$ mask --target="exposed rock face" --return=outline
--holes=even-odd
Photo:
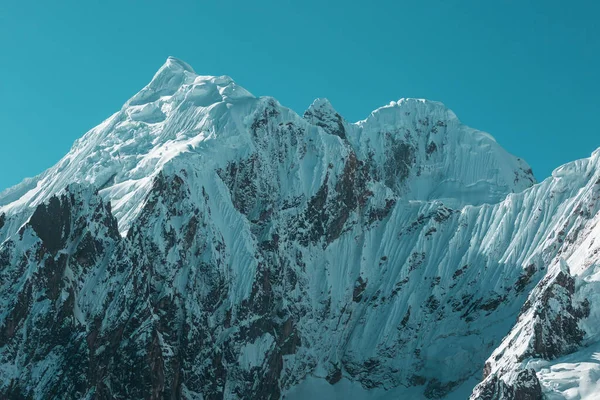
[[[317,99],[304,114],[304,118],[312,124],[323,128],[325,132],[339,137],[344,140],[346,139],[346,126],[347,124],[344,120],[341,115],[336,112],[329,101],[325,99]]]
[[[476,398],[482,400],[543,400],[542,388],[534,370],[528,369],[524,370],[520,370],[516,376],[512,385],[507,384],[504,380],[500,379],[495,375],[488,379],[478,386]]]
[[[537,297],[539,301],[534,310],[534,332],[530,348],[520,358],[535,357],[547,359],[553,359],[576,350],[583,340],[585,333],[578,325],[578,321],[589,316],[590,308],[589,302],[586,298],[582,304],[573,304],[573,296],[575,292],[575,279],[569,274],[568,269],[563,269],[551,280],[541,282],[546,285]],[[530,307],[531,303],[526,303],[525,307]]]
[[[78,141],[68,156],[47,172],[0,195],[0,397],[46,399],[71,398],[107,399],[120,398],[174,399],[303,398],[303,387],[315,379],[335,388],[353,384],[353,396],[384,390],[393,398],[450,398],[475,386],[470,377],[486,371],[471,397],[486,399],[538,399],[547,388],[539,370],[526,363],[534,359],[552,360],[582,348],[591,333],[586,321],[596,314],[589,277],[583,287],[577,276],[597,261],[597,245],[593,244],[599,207],[598,154],[556,170],[554,177],[534,187],[530,167],[503,151],[489,135],[467,128],[442,104],[409,99],[376,110],[366,120],[348,124],[327,101],[317,100],[302,117],[269,98],[255,98],[227,77],[198,77],[187,64],[170,58],[150,83],[117,113]]]
[[[90,373],[90,350],[86,344],[86,330],[81,320],[81,312],[75,298],[83,291],[90,301],[94,293],[89,291],[89,279],[98,272],[97,268],[120,240],[116,221],[110,213],[110,207],[90,189],[72,184],[62,195],[51,198],[48,203],[38,207],[33,214],[29,223],[25,224],[17,234],[2,245],[2,255],[0,263],[4,316],[0,331],[0,347],[4,350],[1,356],[2,364],[26,365],[19,375],[13,377],[5,388],[7,398],[58,397],[66,393],[73,397],[83,396],[89,387]],[[27,382],[43,382],[45,386],[26,389]],[[59,377],[55,371],[49,371],[49,362],[51,368],[58,368],[62,371]]]
[[[590,304],[588,298],[578,305],[574,300],[575,288],[575,279],[571,276],[566,262],[561,257],[557,270],[547,275],[532,292],[521,310],[517,325],[484,366],[484,381],[476,387],[472,399],[502,399],[507,398],[542,399],[542,390],[535,371],[525,367],[524,361],[533,358],[552,360],[575,351],[579,348],[585,335],[584,330],[579,327],[579,321],[590,316]]]

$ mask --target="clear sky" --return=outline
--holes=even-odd
[[[442,101],[466,124],[492,134],[507,150],[527,160],[540,180],[562,163],[587,156],[600,145],[600,26],[598,22],[599,1],[503,1],[481,0],[346,1],[318,0],[289,1],[173,0],[166,1],[88,0],[1,0],[0,11],[0,190],[49,168],[67,152],[74,140],[114,112],[148,82],[169,55],[183,59],[202,75],[229,75],[255,95],[270,95],[300,113],[317,97],[329,97],[335,108],[351,122],[365,118],[373,109],[405,96]]]

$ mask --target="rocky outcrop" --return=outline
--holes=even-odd
[[[540,283],[539,294],[535,293],[535,298],[528,301],[521,312],[526,314],[528,307],[533,307],[533,335],[529,346],[525,352],[519,356],[520,360],[530,357],[540,358],[550,360],[572,352],[578,348],[584,337],[585,333],[578,325],[579,321],[589,316],[590,308],[589,300],[585,299],[581,304],[576,303],[573,297],[575,293],[575,279],[570,275],[568,266],[562,259],[560,271],[554,277],[545,279]]]
[[[522,308],[516,326],[484,366],[484,381],[476,387],[471,399],[543,399],[542,392],[535,370],[525,367],[528,359],[552,360],[575,351],[579,348],[585,335],[584,330],[579,327],[579,322],[590,315],[590,305],[587,299],[579,303],[574,299],[575,289],[575,279],[570,273],[569,268],[565,261],[561,258],[555,271],[547,275],[532,292]]]
[[[475,394],[471,399],[486,400],[540,400],[544,399],[540,383],[534,370],[530,369],[519,370],[511,385],[507,383],[496,375],[492,376],[477,387]]]
[[[307,111],[305,111],[303,117],[312,124],[323,128],[326,133],[340,137],[343,140],[347,140],[345,122],[341,115],[334,110],[330,102],[325,99],[316,99]]]

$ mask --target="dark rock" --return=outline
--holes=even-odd
[[[346,133],[343,119],[340,114],[334,111],[332,107],[327,103],[322,103],[320,107],[312,107],[305,112],[303,117],[312,123],[324,129],[328,133],[339,137],[344,140],[346,139]]]
[[[405,328],[409,321],[411,313],[411,306],[409,306],[406,313],[403,318],[400,325]]]
[[[327,382],[333,385],[340,381],[342,378],[342,373],[341,369],[338,364],[337,364],[332,367],[332,369],[328,374],[326,378]]]
[[[0,327],[0,347],[2,347],[9,343],[28,314],[30,310],[32,289],[31,284],[27,284],[25,288],[18,294],[17,301]]]
[[[515,400],[540,400],[543,398],[541,386],[536,374],[533,369],[526,369],[519,372],[514,384],[514,396]]]
[[[434,295],[431,295],[427,300],[424,305],[427,310],[431,313],[432,313],[439,308],[440,302]]]
[[[355,283],[353,293],[353,302],[360,302],[362,298],[367,285],[367,281],[365,280],[360,276],[359,277]]]
[[[506,296],[503,296],[496,294],[491,297],[487,299],[481,301],[479,308],[485,311],[492,311],[496,309],[502,302],[506,300]]]
[[[434,141],[430,142],[426,149],[426,154],[429,155],[436,151],[437,150],[437,146]]]
[[[452,382],[454,381],[446,382],[442,382],[434,378],[428,382],[424,392],[425,397],[429,399],[440,399],[444,397],[462,382]]]
[[[324,182],[315,195],[310,200],[306,212],[306,216],[305,218],[310,228],[307,239],[300,240],[302,244],[305,245],[318,242],[325,234],[328,221],[328,217],[325,205],[327,200],[329,175],[327,173]]]
[[[463,267],[455,271],[452,276],[452,279],[456,279],[460,276],[468,269],[468,265],[464,265]]]
[[[236,162],[230,162],[225,169],[221,169],[217,171],[219,176],[227,186],[231,194],[234,207],[244,215],[250,216],[253,210],[257,207],[258,195],[258,190],[256,186],[256,178],[258,174],[259,163],[257,155],[253,155],[246,159]]]
[[[408,261],[409,265],[409,272],[413,271],[417,269],[424,263],[426,255],[425,252],[416,252],[412,253]]]
[[[512,384],[508,384],[501,379],[496,374],[490,376],[476,387],[473,395],[470,400],[542,400],[543,396],[541,386],[534,369],[525,369],[520,371]]]
[[[71,225],[71,215],[70,211],[71,205],[67,196],[63,195],[60,199],[56,196],[51,197],[48,202],[38,206],[30,219],[29,223],[43,243],[50,253],[56,254],[59,249],[63,248],[70,233]]]
[[[433,233],[437,232],[437,229],[434,227],[430,228],[429,228],[425,234],[425,237],[431,236]]]
[[[492,368],[489,362],[486,362],[484,366],[483,373],[482,379],[483,377],[483,379],[487,378],[490,374],[491,372],[491,368]]]
[[[585,332],[577,325],[580,320],[589,316],[590,308],[587,300],[578,305],[573,303],[573,297],[575,290],[575,280],[567,271],[560,271],[554,278],[542,281],[539,287],[538,302],[535,309],[535,317],[533,327],[534,334],[529,349],[518,358],[522,360],[529,357],[537,357],[549,360],[556,358],[574,351],[578,348],[584,338]]]
[[[427,380],[425,377],[419,375],[412,375],[408,380],[410,385],[413,386],[421,386],[426,384]]]
[[[408,178],[411,168],[416,161],[415,151],[414,147],[407,143],[399,141],[390,137],[388,146],[386,146],[386,159],[384,166],[385,179],[384,181],[387,186],[394,189],[397,185],[401,184]]]
[[[515,284],[515,290],[518,292],[522,292],[525,288],[530,282],[532,278],[536,271],[535,264],[531,264],[526,267],[524,271],[520,276]]]
[[[396,204],[397,200],[392,198],[393,199],[387,199],[384,207],[380,208],[372,209],[369,211],[368,220],[369,225],[377,221],[381,221],[387,217],[391,212]]]

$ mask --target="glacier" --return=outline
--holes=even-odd
[[[442,103],[418,99],[400,99],[372,112],[366,119],[350,124],[324,99],[318,99],[300,116],[271,97],[256,97],[226,76],[201,76],[183,61],[170,57],[148,84],[105,121],[85,134],[54,167],[0,194],[0,396],[7,398],[144,398],[225,399],[248,398],[483,399],[594,398],[598,379],[598,246],[600,183],[600,151],[556,169],[549,178],[537,184],[528,163],[508,153],[489,134],[467,127]]]

